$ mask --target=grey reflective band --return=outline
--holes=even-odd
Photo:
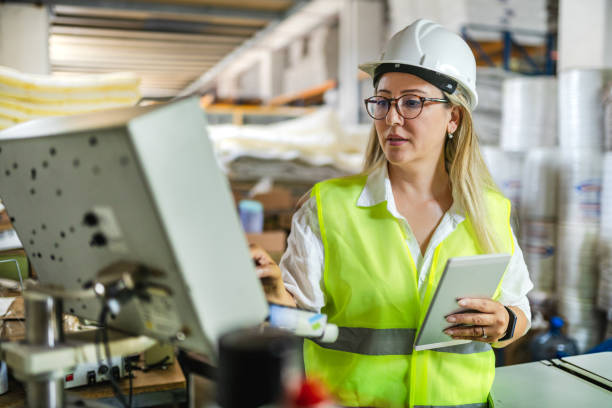
[[[314,341],[321,347],[334,350],[348,352],[365,355],[412,355],[416,332],[416,329],[378,329],[346,327],[339,327],[338,339],[333,343],[325,343]],[[484,352],[492,349],[489,344],[481,342],[472,342],[470,343],[431,350],[431,351],[461,354],[468,354]]]
[[[486,402],[482,403],[463,404],[457,405],[415,405],[414,408],[489,408],[489,404]],[[372,407],[363,407],[347,406],[343,406],[343,408],[374,408]]]
[[[455,353],[458,354],[469,354],[485,352],[493,349],[488,343],[473,341],[469,343],[440,348],[430,350],[432,351],[439,352]]]
[[[483,403],[462,404],[458,405],[442,405],[444,406],[436,405],[415,405],[414,408],[488,408],[489,406],[488,401]]]
[[[365,355],[408,355],[412,353],[416,330],[414,329],[377,329],[363,328],[339,327],[338,339],[333,343],[316,343],[325,348]]]

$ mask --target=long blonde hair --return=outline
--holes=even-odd
[[[461,115],[461,119],[452,139],[446,139],[444,154],[446,169],[449,175],[453,198],[465,212],[466,216],[470,221],[481,249],[486,253],[498,252],[499,246],[492,225],[489,221],[484,196],[484,190],[499,191],[485,163],[480,151],[478,139],[473,124],[471,113],[467,106],[467,98],[459,86],[453,95],[443,92],[453,106],[459,108]],[[364,162],[364,172],[368,173],[381,166],[386,164],[386,158],[378,140],[378,135],[373,124],[370,134]]]

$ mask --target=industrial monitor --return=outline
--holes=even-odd
[[[147,107],[133,107],[65,117],[45,118],[15,126],[0,133],[0,193],[40,282],[76,293],[85,293],[88,285],[106,271],[137,270],[139,282],[147,285],[149,299],[133,298],[127,301],[119,314],[108,322],[108,326],[133,334],[143,334],[165,341],[173,341],[184,349],[213,355],[217,338],[228,330],[262,323],[267,314],[267,304],[253,265],[226,178],[219,168],[208,137],[205,116],[196,99],[186,99],[171,103]],[[101,311],[101,301],[91,295],[65,300],[64,311],[96,321]]]

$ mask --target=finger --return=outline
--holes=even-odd
[[[483,326],[470,326],[468,327],[456,327],[445,329],[444,332],[452,337],[460,337],[479,338],[483,337],[483,333],[487,336],[488,332],[487,328]]]
[[[459,336],[451,336],[453,340],[468,340],[477,341],[485,343],[494,343],[495,341],[494,339],[487,337],[488,338],[479,337]]]
[[[260,247],[256,244],[250,244],[249,248],[252,258],[257,266],[261,266],[266,265],[273,264],[274,262],[268,253],[264,249]]]
[[[476,298],[463,298],[458,301],[459,306],[466,308],[473,309],[481,312],[488,313],[495,313],[498,308],[498,302],[494,301],[490,299]]]
[[[260,266],[262,267],[257,267],[256,270],[257,277],[262,278],[275,278],[279,277],[277,272],[273,266]]]
[[[456,324],[466,324],[480,326],[490,326],[495,324],[496,319],[494,314],[484,313],[458,313],[447,316],[446,320],[451,323]]]

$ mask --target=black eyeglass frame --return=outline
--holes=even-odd
[[[380,120],[385,119],[394,103],[396,111],[402,118],[408,120],[414,119],[419,116],[423,109],[425,102],[429,101],[431,102],[446,103],[450,103],[449,99],[443,98],[435,98],[425,97],[414,94],[404,94],[397,98],[390,98],[382,96],[372,96],[368,98],[364,99],[366,111],[371,118],[375,120]],[[409,118],[401,114],[401,113],[398,107],[398,100],[408,96],[417,97],[421,102],[419,112],[413,117]],[[389,106],[383,117],[378,118],[373,117],[368,108],[368,102],[374,98],[380,98],[384,99],[389,102]]]

